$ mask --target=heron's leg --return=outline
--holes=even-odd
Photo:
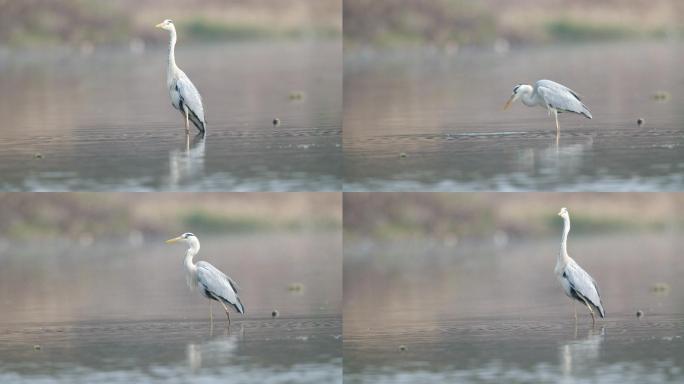
[[[574,314],[575,323],[577,323],[578,319],[577,315],[576,302],[575,300],[572,300],[573,304]]]
[[[595,317],[594,312],[588,302],[583,297],[582,300],[588,309],[591,315],[592,319],[592,325],[595,325]]]
[[[587,305],[587,306],[590,312],[592,319],[592,324],[594,327],[595,323],[595,317],[594,312],[588,304]]]
[[[189,134],[189,114],[187,108],[184,108],[185,116],[186,117],[185,126],[186,134]]]
[[[560,143],[559,142],[560,131],[558,117],[558,112],[554,109],[553,108],[553,112],[555,119],[557,130],[556,140],[556,144]]]
[[[223,302],[220,303],[223,305],[225,312],[227,316],[228,327],[229,325],[230,327],[230,322],[231,322],[228,308],[227,307]]]
[[[210,321],[213,326],[213,316],[212,303],[210,300],[209,310],[210,308]]]

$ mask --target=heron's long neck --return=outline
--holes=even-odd
[[[570,229],[570,222],[569,218],[565,217],[564,220],[563,236],[562,237],[561,247],[558,258],[558,263],[566,263],[569,258],[567,251],[567,240]]]
[[[168,75],[171,76],[173,75],[173,71],[176,67],[175,58],[175,47],[177,39],[177,36],[175,28],[171,28],[170,33],[169,54],[168,61]]]
[[[534,92],[526,92],[521,95],[521,101],[527,106],[534,106],[538,105],[540,100],[539,99],[537,93],[533,91]]]
[[[195,272],[196,267],[193,261],[194,256],[196,256],[199,251],[199,248],[192,246],[187,250],[186,255],[184,260],[184,264],[186,268],[187,272],[193,274],[194,270]]]

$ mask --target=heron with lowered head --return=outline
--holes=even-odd
[[[558,114],[564,112],[570,112],[582,115],[589,119],[592,119],[592,114],[582,102],[578,94],[569,88],[563,85],[550,80],[539,80],[534,85],[522,84],[515,85],[511,96],[504,106],[504,110],[508,109],[515,101],[520,100],[525,105],[529,107],[540,106],[546,108],[549,114],[553,114],[555,119],[557,130],[557,140],[560,133]]]

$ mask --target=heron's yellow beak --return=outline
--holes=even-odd
[[[154,27],[158,28],[161,28],[162,27],[164,23],[163,22],[158,24]]]
[[[503,110],[507,110],[510,107],[514,100],[515,96],[515,94],[511,96],[505,104],[503,108]]]
[[[182,239],[180,236],[179,237],[173,238],[165,241],[165,243],[174,243]]]

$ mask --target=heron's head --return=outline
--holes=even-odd
[[[508,109],[511,105],[514,102],[519,99],[522,94],[528,93],[532,93],[534,91],[533,90],[532,86],[525,84],[517,84],[513,89],[512,95],[511,96],[504,106],[504,110]]]
[[[189,233],[184,233],[178,237],[167,240],[166,243],[171,243],[182,242],[189,245],[189,246],[194,247],[199,244],[199,241],[197,237],[193,234],[188,232]]]
[[[169,30],[175,29],[174,25],[172,20],[168,19],[167,19],[162,22],[156,25],[157,28],[160,28],[165,30]]]
[[[568,218],[569,218],[569,214],[567,208],[563,207],[558,214],[560,216],[565,219]]]

